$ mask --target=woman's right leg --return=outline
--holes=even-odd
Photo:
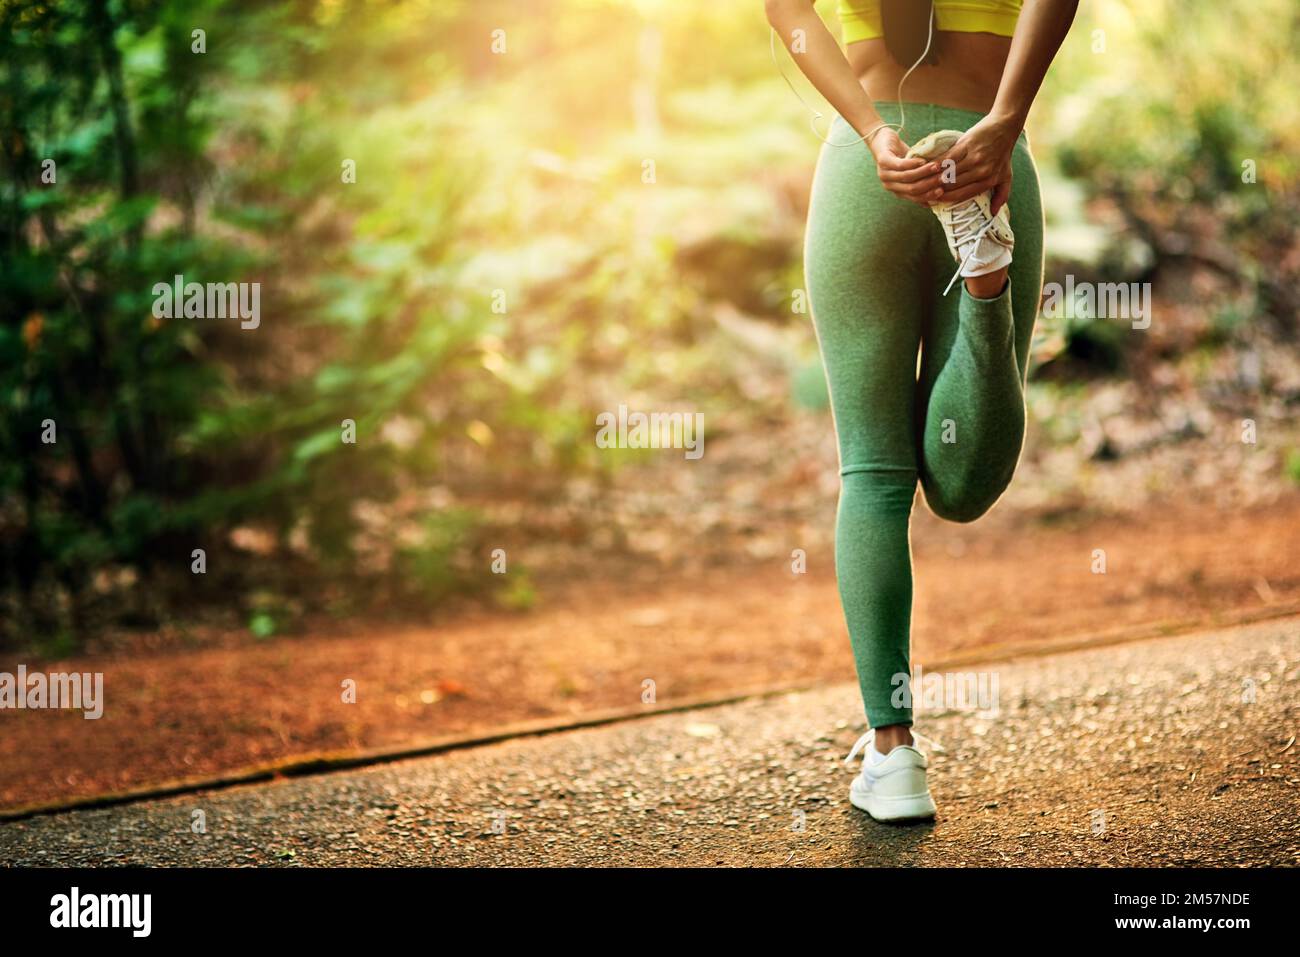
[[[911,710],[896,694],[910,672],[911,559],[908,532],[917,479],[916,434],[917,354],[932,282],[927,237],[933,225],[930,211],[889,195],[880,185],[869,150],[859,144],[847,148],[823,147],[814,181],[806,235],[805,270],[812,312],[828,382],[840,455],[842,481],[836,528],[836,572],[867,718],[872,728],[911,724]],[[838,119],[829,133],[833,142],[849,141],[855,135]]]
[[[1029,347],[1041,292],[1043,269],[1043,216],[1036,170],[1026,141],[1020,140],[1013,152],[1014,185],[1010,202],[1010,218],[1017,242],[1005,287],[990,289],[984,299],[971,294],[964,280],[945,298],[937,283],[932,294],[936,303],[923,333],[922,360],[918,388],[918,415],[922,421],[920,478],[927,503],[936,516],[965,523],[985,514],[1007,487],[1017,466],[1025,430],[1025,386]],[[976,114],[942,110],[936,119],[964,129]],[[940,229],[935,229],[932,239],[935,258],[943,256],[946,244]]]

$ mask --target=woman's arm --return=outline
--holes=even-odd
[[[995,213],[1009,198],[1011,187],[1011,153],[1050,64],[1069,30],[1078,7],[1078,0],[1024,0],[1001,79],[993,108],[988,115],[968,131],[939,162],[955,161],[956,178],[943,197],[944,202],[959,202],[992,188],[992,208]]]
[[[805,51],[790,53],[803,74],[860,136],[865,136],[884,123],[835,39],[815,11],[812,0],[764,0],[767,19],[789,51],[797,31],[803,31]],[[895,194],[924,205],[942,195],[939,164],[915,158],[905,159],[906,148],[893,129],[884,128],[871,136],[869,147],[875,158],[882,185]]]
[[[1078,0],[1025,0],[1016,26],[994,106],[990,114],[1016,127],[1018,136],[1047,71],[1071,26],[1078,7]]]

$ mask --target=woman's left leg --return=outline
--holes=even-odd
[[[873,729],[911,724],[911,701],[898,691],[910,672],[910,623],[912,588],[909,519],[916,491],[916,360],[930,285],[927,239],[935,217],[925,209],[892,196],[880,183],[871,154],[842,119],[835,118],[829,136],[849,147],[823,146],[814,179],[806,235],[805,272],[814,325],[826,373],[840,457],[841,490],[835,532],[836,575],[868,721]]]

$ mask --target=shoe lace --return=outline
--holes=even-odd
[[[970,258],[978,250],[980,240],[995,225],[995,217],[985,220],[983,212],[976,200],[972,199],[953,209],[953,226],[954,240],[958,248],[970,242],[970,250],[960,262],[944,292],[945,297],[962,272]]]
[[[845,763],[850,764],[863,748],[874,742],[875,734],[875,729],[870,729],[859,738],[846,758]],[[945,749],[939,742],[912,729],[912,738],[926,742],[935,752],[944,753]]]

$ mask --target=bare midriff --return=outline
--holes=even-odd
[[[903,88],[902,97],[904,101],[929,103],[987,113],[993,107],[1012,38],[985,33],[967,33],[939,31],[934,34],[933,47],[938,59],[936,64],[923,63],[912,72]],[[894,102],[898,96],[898,83],[908,68],[896,63],[888,52],[883,37],[854,42],[846,46],[846,55],[862,85],[874,102]]]

